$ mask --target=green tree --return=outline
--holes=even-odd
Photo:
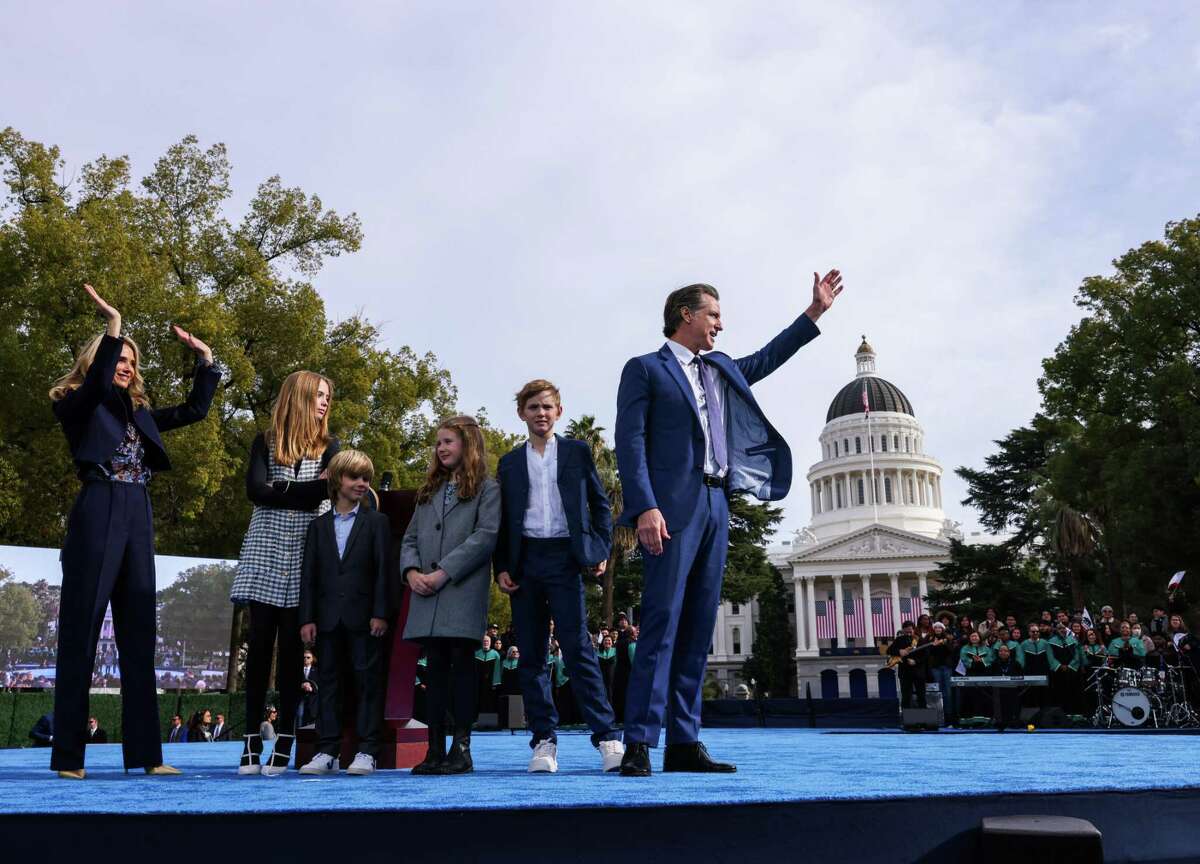
[[[224,378],[207,420],[169,435],[167,445],[175,469],[154,480],[155,524],[160,552],[235,558],[250,516],[243,480],[250,442],[268,424],[271,405],[285,376],[303,367],[329,375],[335,386],[330,429],[347,444],[367,450],[380,473],[391,470],[399,487],[414,485],[424,473],[434,419],[452,412],[457,391],[432,354],[382,347],[379,329],[361,315],[331,323],[312,281],[326,259],[358,250],[363,236],[358,218],[326,209],[321,199],[272,177],[261,183],[240,220],[226,213],[232,190],[230,162],[223,144],[203,149],[192,135],[170,148],[140,183],[134,185],[128,158],[102,156],[84,166],[74,184],[62,182],[64,162],[58,148],[27,140],[12,128],[0,132],[0,169],[9,193],[0,212],[0,305],[7,312],[0,326],[0,397],[0,478],[16,473],[0,487],[26,490],[17,509],[0,493],[0,543],[58,546],[76,483],[73,466],[45,395],[52,382],[69,368],[79,347],[102,328],[78,286],[89,280],[123,313],[126,329],[143,350],[142,370],[153,403],[163,405],[182,399],[189,385],[192,359],[167,331],[172,321],[194,331],[212,346]]]
[[[794,650],[795,640],[789,623],[787,607],[789,591],[780,572],[772,568],[771,584],[757,595],[759,617],[756,624],[751,656],[743,663],[742,680],[756,680],[758,692],[778,697],[792,695],[796,685]]]
[[[185,643],[189,651],[204,652],[224,651],[228,648],[233,607],[229,604],[229,595],[236,570],[233,566],[221,563],[194,566],[181,572],[175,582],[157,593],[159,608],[159,633],[167,644]]]
[[[1162,240],[1148,242],[1116,259],[1112,275],[1085,278],[1075,298],[1084,315],[1044,364],[1039,384],[1043,405],[1032,427],[1011,432],[981,472],[959,469],[972,491],[965,502],[980,507],[982,524],[994,530],[1008,525],[1018,532],[1013,542],[1043,559],[1070,588],[1074,603],[1103,581],[1103,596],[1090,598],[1093,606],[1106,601],[1123,610],[1162,602],[1163,587],[1170,572],[1200,567],[1200,561],[1200,427],[1200,218],[1168,223]]]
[[[604,428],[597,426],[593,415],[584,415],[568,424],[567,437],[585,441],[591,449],[594,462],[608,498],[614,523],[612,548],[605,572],[601,578],[597,608],[591,612],[602,624],[611,625],[613,621],[615,589],[619,570],[637,545],[636,531],[632,528],[615,524],[623,509],[623,494],[614,451],[603,438]]]
[[[37,635],[41,617],[39,608],[33,593],[27,585],[15,581],[12,572],[0,566],[0,653],[28,649]]]
[[[782,509],[767,503],[757,503],[744,495],[732,495],[729,500],[730,521],[729,544],[721,596],[724,601],[743,603],[772,589],[775,584],[776,569],[769,563],[766,553],[767,539],[782,519]]]
[[[930,609],[949,607],[978,618],[991,606],[1003,614],[1015,614],[1022,623],[1052,604],[1055,599],[1047,589],[1043,575],[1033,560],[1023,555],[1012,544],[974,545],[952,539],[949,560],[938,565],[937,587],[931,587],[928,599]]]

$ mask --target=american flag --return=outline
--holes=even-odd
[[[864,381],[862,393],[862,401],[864,412],[865,414],[869,414],[870,409],[869,404],[867,386],[866,382]]]
[[[877,637],[890,638],[894,635],[898,628],[892,621],[892,609],[890,600],[882,598],[875,598],[871,600],[872,618],[874,633]]]
[[[852,607],[846,611],[845,618],[845,629],[847,638],[865,639],[865,630],[863,601],[861,597],[857,597],[853,599]]]
[[[815,601],[816,613],[816,623],[817,637],[824,639],[836,639],[835,603],[832,599]]]
[[[917,618],[923,613],[923,604],[919,596],[900,597],[900,608],[902,621],[910,620],[915,623]]]

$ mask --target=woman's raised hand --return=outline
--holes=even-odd
[[[213,357],[211,349],[201,340],[178,325],[172,325],[172,329],[179,340],[203,359],[206,364],[211,365],[213,361]]]
[[[101,316],[105,318],[107,323],[107,332],[109,336],[116,337],[120,336],[121,322],[121,315],[119,311],[102,299],[92,285],[85,283],[83,287],[89,296],[96,305]]]

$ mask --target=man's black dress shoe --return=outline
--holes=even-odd
[[[717,773],[736,773],[736,766],[729,763],[716,762],[709,755],[701,741],[683,744],[668,744],[665,749],[663,771],[668,772]]]
[[[625,752],[621,762],[620,771],[622,776],[646,777],[652,774],[648,746],[643,743],[627,743]]]

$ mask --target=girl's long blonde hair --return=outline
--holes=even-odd
[[[49,392],[49,398],[53,401],[59,401],[82,385],[88,372],[94,361],[104,334],[99,334],[87,342],[79,353],[71,370],[55,382]],[[133,350],[133,375],[130,383],[126,390],[135,408],[150,408],[150,402],[146,395],[144,382],[140,370],[140,349],[130,337],[121,337],[124,343]]]
[[[332,404],[333,386],[329,379],[317,373],[305,370],[300,370],[290,374],[284,381],[272,410],[269,444],[276,462],[283,465],[292,465],[304,458],[317,459],[321,457],[330,441],[328,426],[329,410],[318,420],[313,409],[320,383],[326,383]]]
[[[463,445],[461,462],[453,471],[443,466],[438,458],[436,441],[432,450],[430,465],[424,482],[418,491],[418,503],[429,503],[433,494],[443,483],[453,480],[457,485],[457,495],[460,500],[469,500],[477,495],[487,477],[487,465],[486,446],[482,432],[475,418],[463,414],[442,420],[437,428],[439,432],[443,429],[455,431]]]

